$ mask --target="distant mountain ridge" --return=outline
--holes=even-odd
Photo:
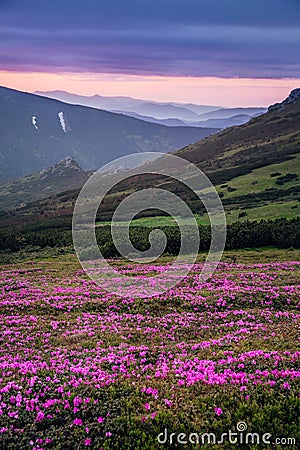
[[[157,107],[166,112],[166,118],[172,117],[170,113],[173,111],[175,114],[176,108],[190,114],[194,117],[200,114],[210,112],[221,107],[217,106],[203,105],[168,102],[162,102],[138,99],[124,96],[102,96],[97,94],[92,96],[87,96],[71,93],[64,91],[57,90],[53,91],[35,91],[34,94],[56,99],[72,104],[82,105],[110,111],[116,111],[139,112],[135,110],[141,107],[144,108],[146,104],[150,108]],[[146,115],[152,116],[150,115],[151,108]],[[170,110],[166,109],[170,106]]]
[[[37,95],[0,87],[0,112],[1,116],[0,127],[0,182],[8,181],[47,168],[71,153],[83,169],[96,169],[109,162],[126,154],[138,152],[157,151],[168,152],[179,148],[189,143],[194,142],[218,130],[213,128],[179,127],[168,127],[154,123],[150,123],[123,115],[84,106],[73,105]]]
[[[70,93],[63,91],[36,91],[37,94],[67,102],[71,104],[79,104],[113,112],[117,112],[149,122],[162,124],[168,126],[182,126],[207,127],[207,120],[220,120],[221,128],[225,128],[229,126],[245,123],[253,117],[266,112],[266,108],[260,107],[249,107],[227,108],[218,106],[206,105],[200,105],[188,103],[161,102],[136,99],[129,97],[106,97],[98,95],[90,96],[84,96]],[[215,126],[212,121],[210,126]]]
[[[132,117],[152,123],[155,123],[171,127],[172,126],[187,126],[188,123],[191,126],[203,128],[210,127],[223,129],[228,127],[237,125],[241,125],[249,121],[252,117],[245,114],[238,114],[231,117],[225,118],[214,118],[206,119],[200,122],[187,122],[176,118],[163,119],[159,119],[152,117],[148,116],[144,116],[134,112],[115,111],[115,112],[127,115],[127,116]]]

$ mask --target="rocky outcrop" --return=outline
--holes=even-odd
[[[297,88],[292,91],[291,92],[290,94],[283,102],[272,105],[268,108],[268,112],[272,112],[277,111],[279,112],[284,111],[285,107],[289,104],[293,103],[300,99],[300,88]]]

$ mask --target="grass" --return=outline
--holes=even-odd
[[[227,225],[235,222],[249,220],[251,221],[264,219],[266,220],[271,219],[284,218],[291,219],[300,216],[300,202],[297,200],[289,200],[291,201],[265,202],[265,205],[249,208],[240,208],[225,210],[226,219]],[[134,219],[131,223],[136,226],[152,227],[165,226],[176,226],[177,224],[175,218],[168,216],[156,216],[154,217],[145,217]],[[196,220],[199,225],[209,225],[210,223],[208,213],[200,216],[196,214],[195,215]],[[101,222],[97,222],[96,225],[98,227],[110,225],[110,221],[105,221]],[[124,225],[125,222],[116,222],[115,224],[120,226]],[[243,217],[239,217],[239,214],[247,213]],[[182,224],[189,221],[182,219]]]
[[[300,155],[297,155],[294,159],[256,169],[245,175],[234,178],[229,182],[216,186],[217,191],[223,193],[225,198],[230,198],[251,193],[261,192],[267,189],[275,188],[276,189],[287,189],[291,187],[300,185]],[[290,173],[298,174],[299,180],[293,180],[280,186],[276,182],[277,177],[271,177],[270,174],[279,172],[283,175]],[[221,188],[225,184],[237,190],[228,193],[227,187]]]
[[[226,218],[228,223],[233,223],[237,221],[249,220],[270,219],[285,218],[289,219],[300,216],[300,202],[296,200],[292,201],[266,202],[265,205],[252,208],[234,209],[236,210],[226,211]],[[248,215],[239,218],[239,214],[244,212]]]
[[[228,182],[222,183],[216,186],[216,190],[226,200],[244,196],[253,193],[261,193],[267,190],[274,189],[281,191],[294,187],[300,186],[300,155],[296,154],[292,159],[276,164],[269,165],[253,170],[245,175],[239,176],[234,178]],[[285,218],[289,219],[300,216],[300,204],[297,198],[279,198],[272,201],[260,201],[254,206],[245,209],[238,204],[225,204],[225,210],[227,223],[230,224],[237,221],[252,220]],[[176,225],[176,220],[169,216],[155,216],[136,219],[132,222],[135,225],[150,227],[161,226],[169,226]],[[276,184],[278,176],[269,176],[274,173],[279,173],[283,176],[289,173],[296,174],[299,179],[294,179],[281,185]],[[207,214],[199,215],[195,215],[198,223],[202,225],[209,225],[209,219]],[[104,226],[109,224],[109,221],[97,222],[97,226]],[[201,192],[205,195],[205,189]],[[125,224],[120,221],[120,225]]]

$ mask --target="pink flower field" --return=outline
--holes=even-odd
[[[199,278],[201,263],[197,264],[184,282],[167,293],[151,298],[125,298],[113,296],[87,278],[73,256],[47,259],[2,266],[0,306],[1,336],[0,380],[0,449],[139,449],[178,448],[183,445],[167,442],[161,445],[156,437],[167,428],[170,433],[213,432],[220,435],[243,421],[252,432],[299,439],[300,349],[299,345],[300,291],[299,281],[300,263],[295,261],[253,260],[235,264],[222,262],[210,280],[201,285]],[[119,270],[145,276],[163,270],[163,266],[125,266],[118,260]],[[240,448],[258,449],[272,447],[243,444]],[[223,443],[212,448],[233,448],[231,443]],[[276,448],[298,448],[290,445],[277,445]]]

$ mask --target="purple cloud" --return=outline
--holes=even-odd
[[[296,0],[265,0],[262,5],[261,1],[253,0],[247,3],[235,0],[166,0],[162,2],[157,0],[130,0],[74,1],[30,2],[14,0],[0,3],[0,68],[8,70],[59,71],[80,71],[161,75],[245,77],[299,77],[300,69],[300,32],[299,28],[300,6]]]

